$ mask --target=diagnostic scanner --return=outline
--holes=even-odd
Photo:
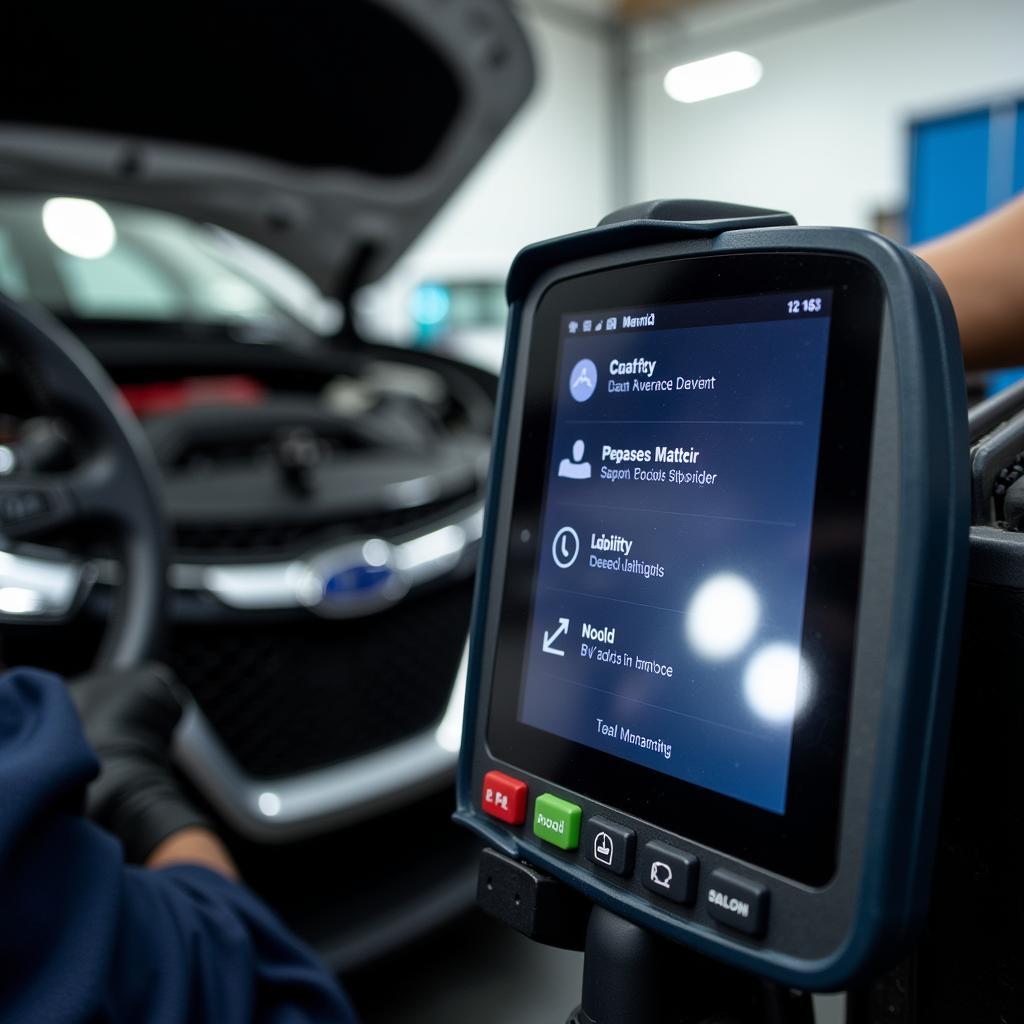
[[[844,987],[901,954],[927,907],[959,644],[968,539],[968,450],[962,365],[953,311],[939,280],[917,256],[877,235],[854,229],[801,227],[786,213],[714,203],[660,200],[619,211],[595,229],[531,246],[519,254],[507,279],[510,312],[474,616],[456,816],[494,848],[533,866],[629,921],[742,969],[803,990]]]

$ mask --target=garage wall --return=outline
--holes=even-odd
[[[996,94],[1024,95],[1024,0],[715,0],[680,18],[632,29],[627,76],[630,130],[614,132],[614,91],[620,84],[609,30],[600,24],[609,6],[601,0],[520,0],[518,7],[535,50],[538,83],[527,106],[395,270],[362,300],[365,321],[374,336],[408,340],[412,333],[408,302],[416,285],[427,279],[502,278],[513,255],[525,243],[593,224],[619,201],[616,187],[624,158],[630,199],[682,195],[790,208],[802,222],[871,226],[877,209],[903,206],[907,175],[907,124],[910,119],[989,100]],[[732,48],[746,49],[764,61],[764,80],[753,90],[689,106],[671,102],[662,90],[662,76],[672,64]]]
[[[542,0],[519,9],[534,50],[538,77],[533,96],[501,138],[392,273],[364,299],[364,311],[376,332],[400,338],[409,334],[408,296],[422,279],[453,277],[503,278],[515,253],[528,242],[594,225],[611,204],[610,113],[611,92],[608,34],[595,16],[560,7],[547,9]]]
[[[803,222],[870,226],[877,207],[903,204],[907,171],[907,120],[991,97],[994,93],[1024,94],[1024,2],[1018,0],[871,0],[768,3],[758,0],[743,18],[743,4],[718,4],[717,21],[693,22],[689,33],[663,24],[637,34],[633,61],[632,108],[635,119],[632,190],[635,198],[679,195],[725,199],[790,209]],[[673,102],[664,94],[660,79],[671,64],[735,48],[749,51],[764,63],[764,78],[755,89],[689,106]],[[730,22],[721,15],[731,6],[736,17]]]

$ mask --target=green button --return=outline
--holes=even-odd
[[[564,850],[571,850],[578,848],[582,812],[579,806],[550,794],[542,794],[535,801],[533,831],[536,836]]]

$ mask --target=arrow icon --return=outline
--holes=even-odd
[[[570,622],[569,618],[558,618],[559,626],[552,635],[545,630],[543,636],[543,652],[559,656],[564,656],[565,651],[551,646],[560,636],[567,633],[569,628]]]

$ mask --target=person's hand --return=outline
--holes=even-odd
[[[182,792],[170,764],[170,742],[183,710],[183,693],[169,669],[155,663],[130,670],[97,672],[72,681],[70,691],[83,723],[84,731],[102,765],[99,777],[88,787],[88,815],[121,839],[127,860],[141,864],[172,835],[186,829],[209,828],[207,821]]]

